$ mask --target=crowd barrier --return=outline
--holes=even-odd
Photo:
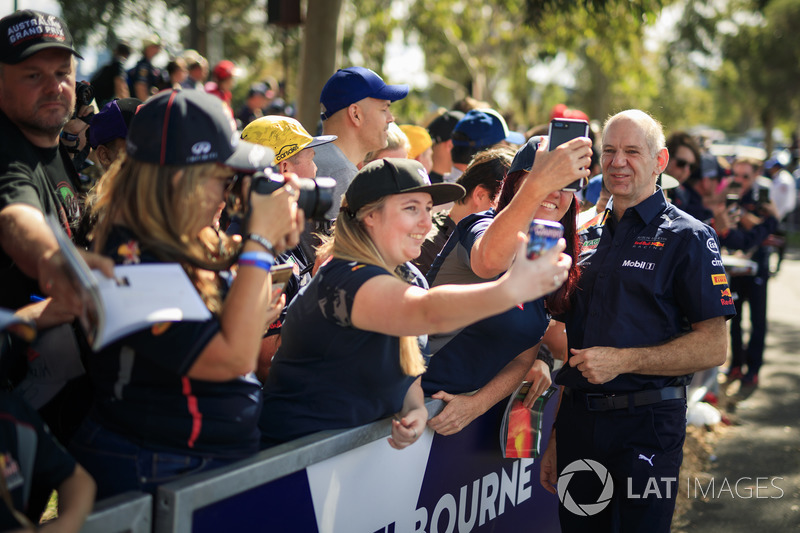
[[[99,502],[81,531],[85,533],[192,533],[231,531],[271,531],[309,533],[365,533],[521,531],[535,526],[537,532],[558,531],[557,498],[543,490],[539,483],[538,463],[530,459],[503,459],[501,454],[499,430],[505,402],[500,403],[456,435],[444,437],[427,430],[415,444],[403,450],[393,450],[386,440],[391,433],[391,419],[348,430],[320,432],[264,451],[255,456],[217,470],[194,475],[160,487],[154,502],[149,494],[132,492]],[[548,438],[556,402],[550,402],[545,412],[543,440]],[[430,417],[439,413],[444,406],[440,399],[426,402]]]
[[[503,459],[500,450],[500,425],[505,405],[503,400],[456,435],[444,437],[427,429],[415,444],[403,450],[393,450],[386,441],[391,432],[391,418],[353,429],[321,432],[261,452],[255,456],[220,469],[190,476],[160,487],[154,502],[150,495],[134,492],[99,502],[81,532],[86,533],[196,533],[230,531],[268,531],[302,533],[438,533],[536,530],[543,533],[559,531],[556,498],[539,485],[539,463],[531,459]],[[696,374],[688,393],[689,405],[697,402],[716,380],[716,369]],[[557,401],[548,402],[544,413],[542,441],[547,443]],[[425,404],[432,418],[445,406],[441,400],[429,400]]]
[[[500,403],[456,435],[443,437],[427,429],[417,443],[401,451],[392,449],[385,439],[392,433],[390,419],[353,429],[318,433],[265,451],[249,459],[212,472],[202,473],[162,486],[156,496],[154,533],[173,533],[235,531],[276,531],[336,533],[466,532],[528,530],[534,523],[538,532],[558,531],[557,499],[538,485],[538,464],[531,459],[505,459],[501,456],[499,430],[505,402]],[[428,400],[429,416],[435,416],[444,406],[440,400]],[[556,402],[550,402],[543,427],[550,428]]]
[[[122,494],[96,503],[92,512],[82,528],[80,533],[151,533],[152,529],[153,500],[151,495],[135,491]]]

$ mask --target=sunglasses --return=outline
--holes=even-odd
[[[681,169],[683,169],[687,167],[687,166],[693,169],[695,168],[695,164],[690,162],[683,159],[677,158],[675,161],[676,166]]]

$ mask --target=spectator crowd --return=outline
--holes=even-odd
[[[274,82],[253,83],[239,106],[232,101],[237,67],[226,59],[212,66],[193,49],[171,59],[163,71],[152,63],[162,46],[156,35],[143,40],[134,68],[125,69],[133,49],[121,43],[87,85],[74,79],[79,56],[64,20],[39,11],[22,10],[0,19],[0,350],[3,474],[0,530],[37,524],[52,491],[59,491],[58,521],[65,531],[77,531],[97,500],[135,489],[154,493],[160,484],[237,461],[268,447],[326,429],[351,428],[392,416],[391,447],[413,446],[426,429],[445,436],[457,433],[528,380],[527,407],[554,383],[562,387],[555,427],[541,461],[542,485],[554,494],[557,474],[573,460],[591,457],[643,493],[649,479],[677,477],[685,431],[686,388],[695,372],[724,364],[730,354],[727,378],[755,388],[763,362],[768,284],[779,268],[785,243],[785,223],[798,199],[791,159],[780,153],[765,159],[713,155],[710,143],[681,131],[665,135],[660,123],[644,110],[622,110],[585,136],[550,149],[546,123],[516,131],[492,105],[467,98],[417,124],[395,117],[391,104],[408,96],[408,85],[389,85],[373,70],[353,65],[333,72],[320,94],[320,135],[300,125]],[[84,328],[86,310],[52,227],[68,236],[88,266],[113,279],[115,265],[179,264],[209,312],[206,320],[153,323],[95,350]],[[595,516],[577,516],[559,507],[563,531],[669,530],[676,496],[632,502],[621,483],[611,506]],[[527,234],[534,220],[560,223],[564,237],[540,257],[526,258]],[[585,113],[560,105],[548,119],[589,120]],[[429,420],[424,398],[443,399],[444,411]],[[581,178],[589,185],[577,193],[562,190]],[[583,487],[580,498],[595,501],[591,487]],[[741,325],[745,303],[750,326]]]

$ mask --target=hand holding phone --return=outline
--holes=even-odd
[[[561,118],[557,118],[550,121],[548,147],[549,151],[555,150],[558,146],[578,137],[589,137],[589,123],[583,120]],[[587,178],[582,178],[567,185],[562,190],[568,192],[575,192],[580,190],[585,187],[588,182]]]
[[[272,280],[272,290],[274,294],[277,291],[283,292],[283,290],[291,277],[293,272],[293,264],[281,264],[279,265],[275,265],[271,268],[270,272]]]

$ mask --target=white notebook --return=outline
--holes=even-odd
[[[108,278],[100,272],[91,270],[67,236],[55,218],[49,218],[48,222],[54,232],[83,303],[83,310],[80,322],[91,346],[96,351],[127,335],[159,322],[198,321],[209,320],[211,314],[182,267],[176,263],[158,263],[152,264],[118,265],[114,268],[115,278]]]

